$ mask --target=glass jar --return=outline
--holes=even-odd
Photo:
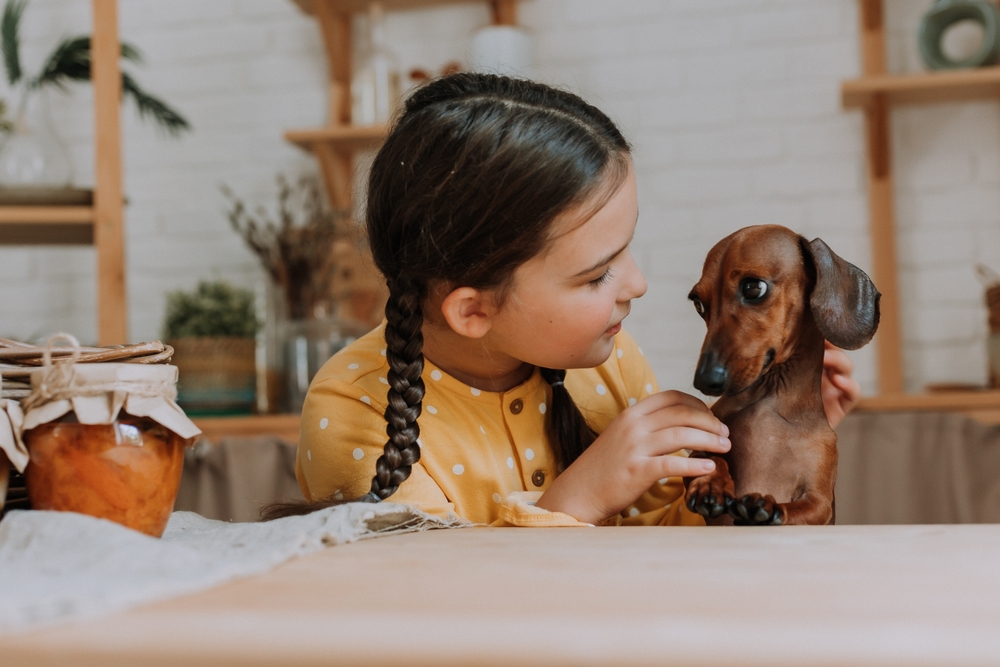
[[[138,418],[122,413],[111,424],[81,424],[72,416],[40,425],[22,434],[30,458],[25,474],[32,509],[72,511],[110,520],[155,537],[161,536],[172,512],[182,473],[185,447],[191,443],[150,418]]]
[[[31,372],[31,394],[22,402],[23,421],[19,430],[25,451],[24,470],[28,496],[33,509],[71,511],[107,519],[152,536],[160,537],[167,525],[179,487],[185,449],[201,432],[175,402],[178,367],[161,364],[123,363],[78,363],[82,351],[77,340],[69,334],[58,334],[50,338],[44,350],[43,367]],[[53,342],[61,337],[72,342],[72,356],[53,361]]]

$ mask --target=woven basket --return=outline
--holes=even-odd
[[[168,342],[174,348],[173,364],[179,368],[178,393],[177,403],[189,414],[201,416],[247,414],[253,412],[256,393],[256,341],[251,338],[213,337],[191,337],[174,339]]]

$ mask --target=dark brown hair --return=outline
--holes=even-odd
[[[418,421],[423,397],[423,307],[431,283],[437,281],[505,294],[516,268],[542,251],[552,239],[552,222],[562,213],[603,196],[610,198],[627,176],[630,147],[611,119],[573,94],[531,81],[486,74],[459,73],[433,81],[413,93],[372,165],[368,183],[367,230],[374,261],[387,280],[389,296],[385,311],[389,390],[385,415],[388,437],[368,494],[356,500],[375,502],[391,497],[420,458]],[[564,386],[565,369],[541,369],[542,377],[553,387],[547,429],[561,467],[569,466],[596,438]],[[315,503],[266,507],[265,518],[312,511],[338,502],[324,501]]]

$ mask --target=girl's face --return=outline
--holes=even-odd
[[[616,193],[589,219],[582,221],[580,217],[593,211],[593,206],[584,205],[554,220],[553,237],[547,250],[521,265],[514,273],[513,285],[489,332],[491,343],[512,357],[533,365],[561,369],[594,367],[606,361],[614,347],[613,336],[620,330],[622,321],[630,311],[630,300],[644,294],[648,284],[636,265],[629,246],[636,226],[638,211],[635,175],[630,164],[626,179]]]

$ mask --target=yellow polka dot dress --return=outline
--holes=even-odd
[[[585,525],[566,515],[534,508],[534,502],[559,472],[546,434],[545,421],[552,390],[537,370],[526,382],[505,392],[482,391],[458,381],[425,359],[423,378],[426,390],[419,419],[421,456],[410,476],[388,500],[413,505],[437,515],[453,514],[481,524],[533,526]],[[334,355],[318,373],[309,390],[303,410],[296,474],[305,496],[308,500],[355,498],[368,493],[376,464],[387,438],[385,417],[388,365],[381,326]],[[565,384],[589,424],[599,434],[622,410],[658,390],[650,367],[632,338],[622,331],[615,338],[615,352],[598,368],[568,370]],[[630,525],[704,524],[701,518],[683,507],[683,486],[679,477],[661,480],[614,522]]]

